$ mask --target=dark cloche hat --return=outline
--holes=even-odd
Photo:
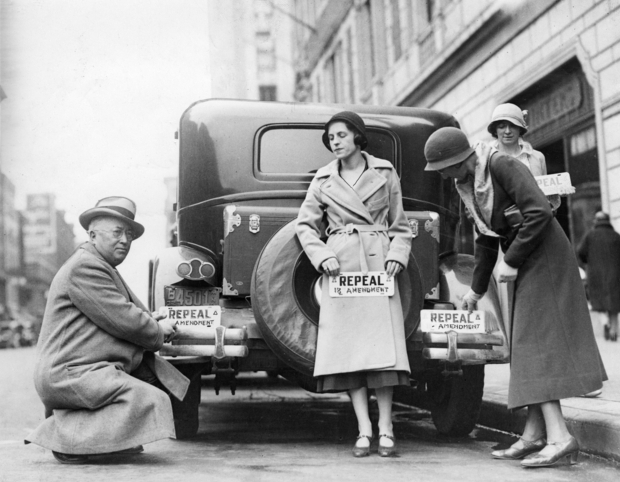
[[[325,125],[322,140],[326,148],[331,151],[328,134],[329,127],[333,122],[340,121],[344,121],[349,123],[358,131],[362,138],[362,141],[360,145],[361,149],[365,149],[368,143],[366,135],[366,127],[364,121],[357,113],[350,111],[343,111],[333,115]]]
[[[465,134],[460,129],[453,127],[443,127],[433,133],[426,142],[424,152],[427,162],[426,171],[439,170],[459,163],[465,160],[474,153]]]
[[[139,238],[144,233],[145,227],[134,220],[136,211],[136,204],[131,200],[125,197],[117,196],[111,196],[99,200],[94,208],[89,209],[80,215],[79,220],[80,224],[85,230],[89,229],[90,222],[96,217],[102,216],[118,218],[130,225],[134,232],[134,239]]]

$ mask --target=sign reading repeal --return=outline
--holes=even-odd
[[[471,313],[465,310],[421,310],[421,332],[442,332],[455,331],[461,333],[483,333],[486,331],[485,312],[476,310]]]
[[[331,297],[389,296],[394,296],[394,278],[389,276],[383,271],[367,272],[369,273],[355,272],[344,272],[337,276],[329,276],[329,293]]]
[[[562,172],[562,173],[540,176],[534,176],[539,186],[546,196],[556,194],[563,195],[574,194],[575,189],[572,185],[569,172]]]
[[[200,328],[209,328],[221,325],[221,310],[220,306],[168,306],[162,308],[167,316],[168,320],[180,326]]]

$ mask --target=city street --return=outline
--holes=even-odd
[[[34,445],[23,445],[23,437],[42,419],[43,411],[32,385],[31,376],[34,359],[34,348],[0,350],[0,385],[4,388],[0,401],[0,482],[141,480],[158,481],[179,480],[185,482],[210,480],[227,481],[362,480],[475,481],[485,480],[510,481],[617,481],[620,471],[616,464],[582,455],[578,466],[549,469],[525,470],[516,462],[494,460],[489,457],[491,450],[508,446],[515,439],[505,434],[479,428],[467,439],[447,439],[438,436],[427,413],[404,406],[395,406],[395,431],[398,438],[399,456],[391,459],[381,458],[375,453],[364,459],[353,459],[350,450],[356,435],[355,419],[346,396],[310,394],[281,380],[275,380],[259,375],[241,377],[236,396],[230,395],[225,386],[217,397],[207,377],[203,379],[202,403],[200,408],[201,426],[198,437],[185,441],[166,440],[147,445],[143,454],[120,457],[100,457],[89,465],[64,466],[55,461],[50,451]]]

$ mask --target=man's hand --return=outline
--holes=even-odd
[[[324,261],[321,266],[324,272],[329,276],[335,276],[339,275],[340,271],[340,265],[336,257],[332,257]]]
[[[159,321],[159,325],[161,326],[164,333],[164,342],[169,342],[173,340],[175,338],[176,334],[176,326],[173,322],[169,321]]]
[[[506,264],[502,258],[498,267],[498,282],[506,282],[513,281],[517,278],[518,272],[518,268],[514,268]]]
[[[157,321],[167,318],[167,315],[164,307],[162,310],[154,312],[152,312],[151,316]]]
[[[386,264],[386,272],[388,276],[389,277],[393,277],[399,273],[403,268],[403,267],[399,262],[395,261],[388,261]]]
[[[467,311],[471,313],[472,311],[477,309],[477,302],[481,299],[483,295],[478,294],[474,292],[471,288],[463,297],[462,302],[462,309]]]

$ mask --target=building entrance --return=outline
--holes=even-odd
[[[509,101],[528,111],[528,120],[529,130],[525,137],[535,149],[541,151],[545,155],[548,174],[568,172],[576,189],[575,194],[563,198],[556,217],[575,247],[591,226],[594,214],[601,207],[600,184],[594,116],[594,94],[577,59],[573,59],[568,62]]]

